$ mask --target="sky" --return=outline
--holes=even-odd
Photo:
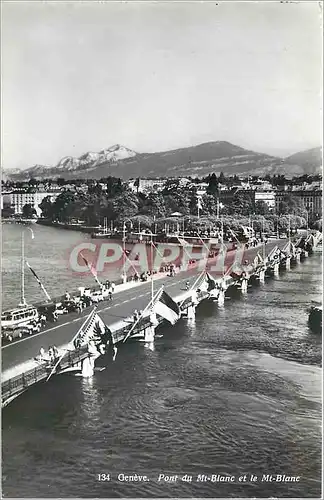
[[[322,45],[322,14],[319,2],[219,2],[108,2],[16,2],[2,1],[2,96],[2,167],[6,169],[30,167],[35,164],[54,165],[64,156],[79,156],[88,151],[98,151],[117,143],[139,152],[163,151],[212,141],[225,140],[256,151],[283,156],[321,145],[322,137],[321,101]]]

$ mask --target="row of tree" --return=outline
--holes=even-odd
[[[126,219],[138,216],[144,216],[153,221],[169,217],[175,212],[179,212],[184,217],[195,217],[198,213],[197,187],[193,186],[189,188],[182,187],[177,179],[169,179],[162,191],[146,194],[139,192],[134,192],[116,178],[109,178],[104,190],[99,183],[89,185],[86,192],[77,192],[65,190],[52,203],[49,197],[45,198],[40,205],[43,217],[52,221],[68,222],[72,219],[83,220],[88,226],[95,226],[101,224],[105,218],[118,224]],[[278,219],[264,202],[259,201],[255,203],[251,193],[238,192],[221,205],[218,190],[209,189],[201,199],[200,217],[215,219],[220,215],[225,218],[239,220],[243,217],[262,217],[272,222]],[[280,216],[295,216],[295,225],[300,226],[306,224],[307,212],[300,198],[285,194],[279,208]]]

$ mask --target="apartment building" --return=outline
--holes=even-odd
[[[46,197],[50,197],[50,200],[53,202],[60,193],[60,191],[44,191],[42,192],[38,191],[34,192],[18,191],[13,191],[10,195],[10,204],[13,209],[15,214],[20,214],[23,212],[23,208],[26,204],[30,204],[36,211],[37,216],[41,216],[41,211],[39,207],[41,203]]]

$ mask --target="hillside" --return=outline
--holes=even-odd
[[[285,157],[285,162],[291,165],[297,165],[303,168],[304,172],[311,174],[320,173],[322,168],[322,147],[317,148],[309,149],[292,155],[286,158]]]
[[[284,159],[248,150],[225,141],[216,141],[190,147],[155,153],[137,153],[123,146],[116,145],[96,153],[88,152],[78,158],[68,156],[61,159],[55,167],[49,167],[38,165],[23,171],[12,173],[6,172],[9,177],[16,180],[34,177],[41,179],[46,177],[83,178],[91,178],[98,179],[112,175],[126,179],[137,177],[169,177],[186,176],[203,177],[212,172],[244,176],[249,175],[284,174],[289,177],[306,173],[312,173],[318,170],[318,156],[315,152],[321,148],[298,153]]]

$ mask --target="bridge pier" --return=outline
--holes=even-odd
[[[81,361],[81,371],[82,377],[87,378],[92,377],[94,374],[94,357],[90,356]]]
[[[225,301],[225,290],[221,289],[219,292],[217,301],[219,306],[223,306]]]
[[[259,273],[259,281],[260,283],[264,283],[265,281],[265,270],[263,269],[261,269]]]
[[[290,270],[291,266],[291,259],[289,256],[286,260],[286,269],[289,270]]]
[[[242,294],[246,294],[248,289],[248,280],[245,278],[243,278],[241,284],[241,290]]]
[[[154,342],[155,336],[155,330],[157,325],[159,324],[155,313],[153,312],[151,312],[150,317],[150,324],[149,326],[145,328],[144,336],[144,340],[146,343],[150,343]]]
[[[145,329],[144,340],[147,344],[148,343],[154,342],[155,336],[155,326],[151,325]]]
[[[196,310],[196,306],[193,304],[192,304],[188,307],[187,312],[187,318],[189,319],[193,319],[195,318]]]
[[[274,274],[275,276],[279,276],[279,263],[275,263],[273,268],[274,270]]]

